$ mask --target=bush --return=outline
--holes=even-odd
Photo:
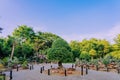
[[[28,62],[26,61],[25,60],[22,64],[22,68],[24,69],[28,69]]]
[[[8,66],[9,59],[10,58],[6,57],[4,59],[3,57],[2,63],[4,66]]]
[[[98,60],[97,59],[93,59],[91,62],[91,64],[98,65]]]
[[[16,57],[14,57],[12,63],[17,64],[19,63],[19,59]]]
[[[107,58],[104,58],[102,62],[106,67],[107,67],[107,66],[110,62],[111,61]]]
[[[10,60],[8,66],[11,67],[16,68],[19,63],[19,59],[16,57],[15,56],[11,62]]]

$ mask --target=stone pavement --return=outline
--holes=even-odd
[[[54,75],[48,76],[48,75],[43,73],[42,75],[40,72],[40,67],[45,66],[45,69],[49,69],[51,65],[51,64],[40,64],[38,65],[34,65],[34,69],[32,70],[19,70],[18,72],[15,70],[13,70],[13,79],[11,80],[120,80],[120,74],[109,72],[105,72],[97,71],[89,70],[89,71],[88,75],[80,76],[65,76],[67,77],[63,76],[52,76]],[[63,64],[64,67],[71,67],[71,64]],[[52,64],[53,68],[54,67],[57,67],[57,64]],[[9,72],[6,72],[7,75],[9,75]],[[79,68],[78,69],[79,71]]]

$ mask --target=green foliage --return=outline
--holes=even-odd
[[[0,58],[8,57],[10,55],[11,51],[11,45],[12,47],[11,42],[9,39],[9,38],[0,38]]]
[[[60,38],[60,37],[54,34],[46,32],[44,32],[38,35],[40,36],[44,39],[45,43],[45,45],[48,49],[49,48],[51,47],[53,42],[57,39]]]
[[[108,59],[112,59],[113,58],[111,54],[108,54],[104,56],[105,60],[107,58]]]
[[[5,66],[7,66],[9,61],[9,59],[10,58],[6,57],[2,59],[2,64]]]
[[[83,42],[79,42],[73,41],[70,43],[72,50],[73,52],[74,50],[73,54],[75,52],[79,52],[80,58],[83,59],[88,59],[88,61],[90,56],[93,60],[94,57],[95,59],[97,58],[101,58],[102,56],[102,58],[107,54],[110,52],[111,46],[110,48],[110,43],[109,42],[105,40],[101,40],[93,38],[89,39],[91,40],[87,40],[85,39],[81,41]]]
[[[95,50],[93,49],[92,48],[89,52],[90,56],[95,57],[97,54]]]
[[[98,59],[94,59],[90,61],[91,64],[98,65]]]
[[[2,58],[6,56],[3,51],[3,49],[5,41],[3,38],[0,38],[0,58]]]
[[[120,48],[117,44],[113,44],[112,47],[112,51],[116,51],[120,50]]]
[[[13,59],[11,61],[9,58],[8,63],[8,67],[12,67],[15,66],[20,63],[18,58],[17,57],[13,57]]]
[[[52,48],[59,48],[63,47],[67,49],[69,51],[71,51],[71,49],[69,45],[65,40],[59,38],[55,40],[52,45]]]
[[[51,60],[59,61],[66,62],[72,62],[72,53],[67,50],[68,49],[62,48],[51,48],[48,52],[48,59]]]
[[[71,41],[69,45],[70,45],[73,55],[74,59],[74,62],[76,58],[79,58],[80,54],[80,49],[79,42],[77,41]]]
[[[19,59],[16,57],[14,57],[12,61],[13,64],[18,64],[19,63]]]
[[[90,60],[90,55],[85,51],[83,51],[80,56],[80,59],[88,61]]]
[[[35,34],[32,28],[25,25],[20,25],[22,26],[17,26],[19,27],[15,29],[13,33],[13,36],[16,37],[23,39],[30,40],[32,37],[33,39],[33,37]]]
[[[5,57],[10,57],[12,55],[19,58],[18,59],[21,61],[25,61],[23,60],[27,59],[31,60],[33,56],[38,56],[39,54],[43,54],[47,55],[47,51],[52,47],[52,43],[57,39],[60,38],[60,37],[54,34],[46,32],[37,32],[36,34],[32,28],[25,25],[20,25],[22,26],[17,26],[19,27],[14,30],[12,35],[7,37],[8,38],[0,38],[0,58],[3,59]],[[13,50],[13,46],[14,46],[14,50]],[[13,52],[13,54],[12,54],[12,50]]]
[[[32,45],[26,44],[28,43],[23,43],[22,46],[22,50],[21,48],[22,52],[21,56],[25,58],[32,56],[33,56],[33,50],[31,46]]]
[[[69,44],[64,40],[60,37],[54,34],[46,32],[42,32],[40,31],[36,33],[34,31],[32,28],[25,25],[21,25],[13,31],[13,34],[5,38],[0,38],[0,59],[4,61],[1,62],[5,64],[3,65],[7,65],[7,59],[4,58],[9,57],[9,59],[13,50],[13,60],[12,60],[14,63],[17,63],[17,61],[15,58],[15,62],[14,61],[14,57],[17,57],[18,59],[18,61],[22,61],[30,59],[29,60],[29,61],[35,56],[39,56],[39,54],[42,54],[47,55],[48,59],[51,60],[55,60],[59,61],[63,60],[63,62],[70,62],[73,60],[74,62],[76,58],[78,58],[90,61],[91,58],[94,59],[102,58],[107,59],[113,60],[112,59],[120,60],[120,34],[118,34],[114,40],[115,42],[115,44],[110,44],[107,40],[103,39],[104,40],[94,38],[88,39],[90,40],[85,39],[80,42],[78,41],[71,41]],[[1,27],[0,30],[1,32]],[[14,46],[14,51],[13,49]]]
[[[102,63],[106,66],[110,63],[110,59],[106,58],[105,57],[102,61]]]
[[[72,62],[73,60],[72,56],[74,55],[72,54],[69,46],[67,42],[62,39],[57,39],[55,42],[54,41],[51,49],[49,49],[48,54],[49,55],[47,55],[49,60],[61,61],[62,62]]]
[[[28,69],[28,62],[26,61],[24,61],[21,66],[22,66],[23,69]]]
[[[112,53],[111,51],[111,56],[116,59],[120,59],[120,51],[113,51]]]

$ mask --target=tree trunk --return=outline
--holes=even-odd
[[[62,62],[60,60],[58,63],[58,68],[63,68]]]
[[[14,53],[14,46],[15,48],[14,44],[15,43],[13,43],[11,55],[10,59],[11,61]]]

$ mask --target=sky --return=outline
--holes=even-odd
[[[26,25],[32,27],[35,31],[50,32],[56,34],[60,36],[69,42],[72,40],[76,40],[80,41],[86,38],[86,39],[95,38],[102,39],[106,39],[110,41],[111,42],[113,42],[113,40],[116,36],[116,35],[120,33],[120,0],[0,0],[0,27],[4,28],[3,29],[2,33],[0,35],[4,36],[11,35],[15,28],[16,28],[20,25]]]

